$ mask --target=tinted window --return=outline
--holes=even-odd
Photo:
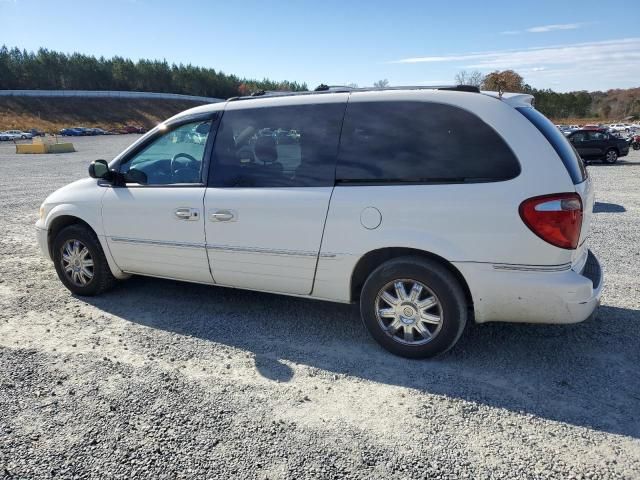
[[[583,142],[587,140],[587,136],[586,132],[578,132],[576,133],[570,137],[570,141],[576,143],[578,143]]]
[[[448,105],[425,102],[355,102],[349,104],[343,128],[336,179],[343,182],[432,182],[495,181],[515,178],[520,172],[519,163],[510,149],[499,135],[478,117],[462,109]]]
[[[533,108],[529,107],[518,107],[517,110],[525,116],[544,136],[547,139],[561,159],[571,178],[574,184],[582,183],[586,178],[586,170],[581,158],[563,134],[542,114]]]
[[[187,183],[200,183],[204,152],[212,121],[208,120],[184,124],[162,135],[154,140],[141,151],[127,159],[120,164],[119,171],[132,178],[138,178],[135,171],[142,172],[146,175],[146,184],[155,185]]]
[[[596,141],[600,141],[608,139],[607,135],[601,132],[593,131],[589,132],[588,133],[588,139],[591,140]]]
[[[222,187],[304,187],[333,185],[339,136],[345,107],[344,103],[307,105],[231,110],[224,113],[216,138],[214,149],[214,163],[211,174],[211,186]]]

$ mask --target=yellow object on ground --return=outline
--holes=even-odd
[[[76,152],[73,143],[54,143],[52,139],[36,137],[33,140],[32,144],[16,144],[16,153],[21,154],[35,154],[58,153],[63,153]]]

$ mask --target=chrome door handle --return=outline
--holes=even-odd
[[[198,209],[190,208],[186,207],[182,207],[175,210],[174,213],[177,218],[183,220],[197,220],[199,217],[199,213]]]
[[[229,210],[216,210],[210,214],[210,219],[213,221],[223,221],[225,222],[230,221],[234,221],[236,217],[235,213],[233,211]]]

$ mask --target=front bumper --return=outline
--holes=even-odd
[[[48,243],[48,230],[39,226],[40,220],[36,225],[36,236],[37,242],[43,256],[46,258],[51,260]]]
[[[602,269],[596,257],[589,251],[586,263],[580,272],[569,269],[562,271],[537,271],[496,269],[492,264],[475,264],[463,262],[455,264],[466,280],[473,298],[475,321],[481,323],[493,321],[556,324],[567,324],[581,322],[592,316],[599,304],[603,283]]]

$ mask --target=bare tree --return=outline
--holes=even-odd
[[[384,88],[389,86],[389,82],[387,79],[384,79],[374,82],[373,86],[376,88]]]
[[[480,72],[476,70],[472,71],[466,71],[464,70],[457,73],[455,77],[455,81],[457,85],[467,85],[479,87],[483,84],[484,80],[484,75]]]

